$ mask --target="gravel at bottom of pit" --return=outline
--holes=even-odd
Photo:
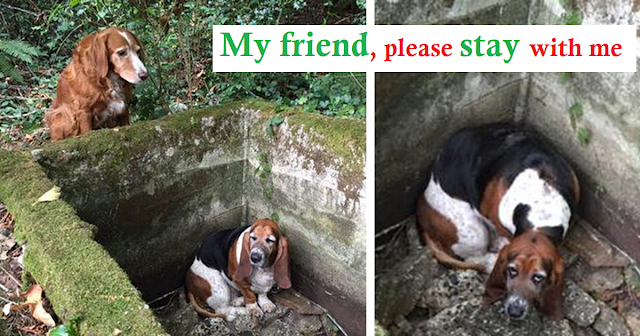
[[[180,335],[199,336],[219,335],[268,336],[274,335],[281,336],[310,335],[342,335],[338,327],[332,320],[325,309],[305,297],[293,289],[283,290],[269,296],[278,308],[274,312],[266,313],[260,318],[248,316],[238,316],[235,320],[227,322],[220,318],[203,318],[198,315],[190,304],[186,302],[182,287],[162,306],[154,309],[157,317],[169,334],[176,336]]]

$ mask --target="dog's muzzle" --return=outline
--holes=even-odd
[[[250,256],[251,264],[255,266],[262,267],[264,264],[266,258],[265,257],[265,253],[262,249],[258,248],[253,248],[251,251]]]
[[[528,312],[529,308],[529,301],[525,299],[519,295],[511,295],[505,300],[504,305],[504,310],[507,316],[512,319],[516,320],[520,320],[525,318]]]

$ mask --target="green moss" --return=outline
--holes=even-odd
[[[116,328],[128,335],[158,335],[165,333],[141,298],[139,293],[131,284],[126,274],[99,244],[92,239],[92,232],[76,215],[74,209],[62,201],[57,201],[32,205],[38,197],[54,186],[46,177],[40,166],[31,160],[29,153],[17,151],[0,151],[0,196],[16,220],[16,234],[19,240],[29,244],[25,257],[25,267],[44,288],[58,315],[64,320],[68,320],[75,316],[82,316],[79,326],[81,334],[111,335]]]

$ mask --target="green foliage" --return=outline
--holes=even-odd
[[[0,40],[0,73],[4,74],[5,76],[10,77],[23,84],[24,79],[20,72],[14,66],[11,61],[13,59],[24,62],[28,64],[33,64],[33,58],[39,54],[38,49],[23,41],[17,40]]]
[[[212,73],[211,68],[211,24],[364,24],[366,0],[244,0],[236,1],[214,0],[161,1],[71,0],[63,1],[43,0],[35,2],[16,1],[12,6],[23,10],[1,9],[11,11],[0,22],[0,41],[24,41],[39,48],[43,57],[28,53],[20,53],[20,61],[28,55],[32,62],[24,61],[17,71],[24,77],[25,85],[15,86],[10,83],[0,87],[0,93],[8,105],[0,108],[2,120],[0,127],[1,133],[19,123],[25,131],[40,127],[43,114],[55,96],[58,75],[68,63],[75,45],[82,37],[109,26],[120,26],[132,30],[143,44],[146,57],[145,64],[150,72],[150,79],[137,85],[131,109],[133,121],[154,119],[192,107],[208,106],[245,98],[263,98],[284,106],[299,106],[303,111],[344,118],[363,118],[365,114],[365,74],[301,73]],[[0,50],[0,68],[2,60]]]

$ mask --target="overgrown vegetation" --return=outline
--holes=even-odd
[[[261,1],[191,0],[131,0],[127,1],[107,0],[78,0],[58,1],[11,0],[0,3],[0,67],[0,99],[0,133],[5,134],[11,129],[19,126],[26,134],[42,126],[42,117],[54,98],[57,78],[69,61],[76,42],[82,37],[108,26],[119,26],[132,30],[143,43],[147,59],[145,63],[151,75],[150,80],[138,85],[131,109],[134,121],[156,118],[192,107],[214,105],[247,97],[267,99],[286,106],[300,106],[304,111],[344,118],[363,118],[365,114],[365,73],[214,73],[210,70],[211,58],[211,24],[364,24],[366,0],[269,0]]]

